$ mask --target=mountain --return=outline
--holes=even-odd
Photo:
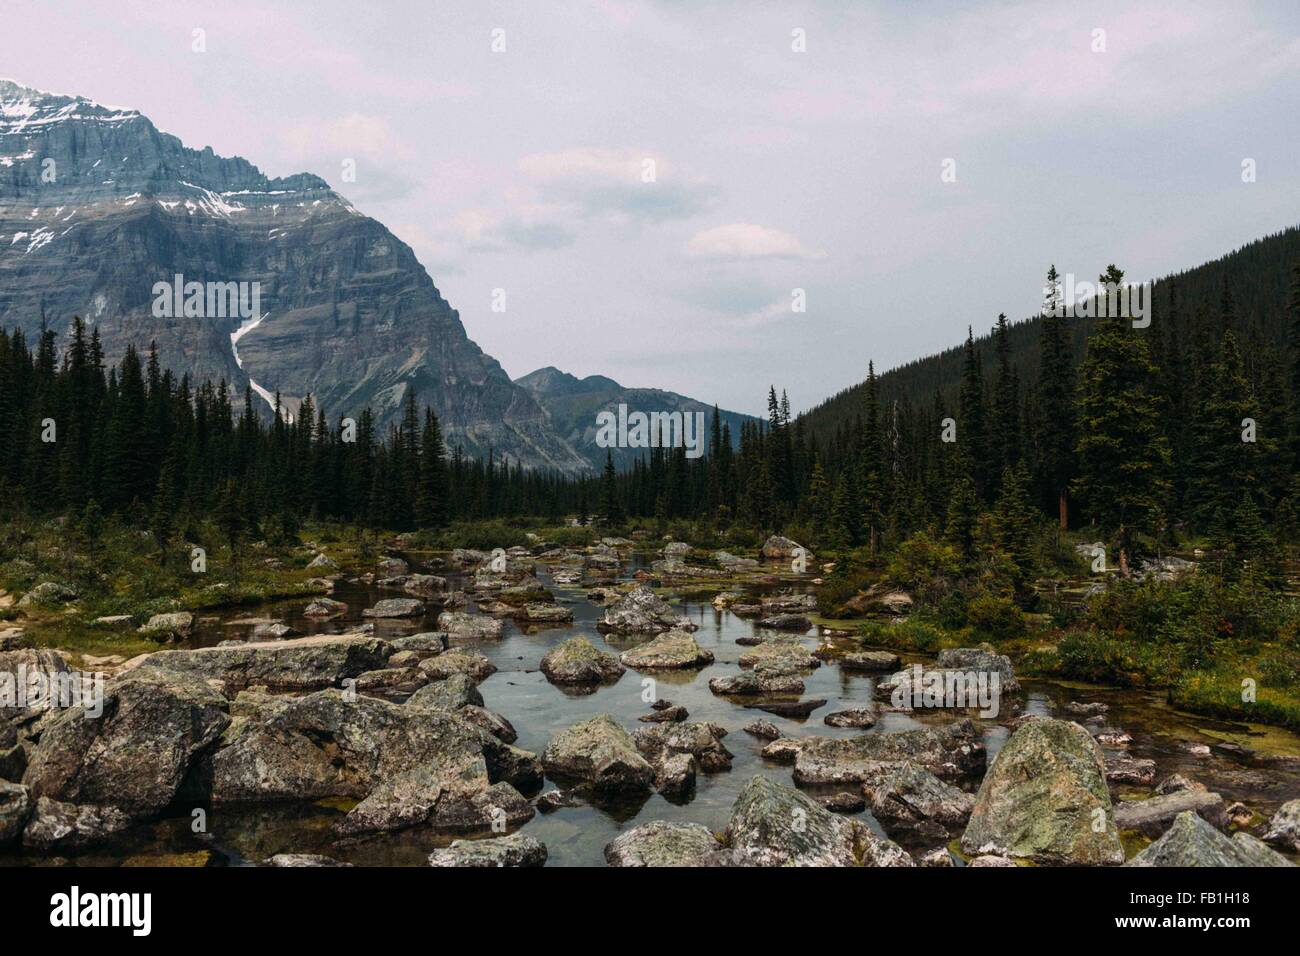
[[[1252,242],[1217,259],[1155,281],[1152,291],[1154,306],[1148,335],[1162,333],[1161,315],[1167,315],[1170,292],[1175,288],[1181,320],[1200,318],[1211,324],[1221,322],[1225,290],[1231,294],[1232,329],[1243,343],[1248,372],[1259,354],[1255,342],[1281,346],[1286,340],[1288,321],[1285,311],[1293,268],[1300,263],[1300,225]],[[914,360],[879,375],[880,396],[886,403],[906,396],[914,406],[930,405],[937,391],[950,409],[954,406],[963,364],[963,347],[960,343],[940,353]],[[859,415],[865,404],[865,381],[843,390],[801,416],[808,433],[823,443]],[[1008,338],[1012,363],[1023,386],[1038,381],[1042,317],[1033,316],[1011,325]],[[1068,320],[1076,366],[1084,356],[1086,339],[1096,328],[1098,319],[1076,318]],[[990,334],[975,335],[975,343],[983,357],[986,385],[991,383],[995,358]],[[995,316],[972,323],[975,328],[991,328]],[[1043,263],[1044,277],[1050,263]]]
[[[604,410],[617,415],[619,404],[625,405],[628,413],[679,412],[685,414],[704,413],[703,447],[706,451],[713,406],[676,393],[656,389],[628,388],[605,376],[593,375],[581,379],[553,367],[544,367],[515,380],[516,384],[526,389],[546,411],[555,431],[597,468],[604,466],[607,449],[597,444],[597,415]],[[758,420],[742,413],[720,410],[721,422],[729,426],[733,447],[738,447],[742,422]],[[611,448],[615,463],[621,470],[646,454],[644,448]]]
[[[495,453],[523,465],[577,474],[590,464],[553,431],[543,408],[474,343],[411,249],[380,223],[360,213],[322,179],[309,173],[271,180],[246,160],[188,148],[136,110],[104,106],[80,97],[46,93],[0,79],[0,327],[21,328],[30,339],[47,326],[64,340],[75,314],[99,331],[108,362],[116,362],[131,344],[144,351],[155,341],[163,365],[196,381],[226,379],[240,394],[249,383],[269,407],[277,391],[291,413],[308,393],[333,421],[371,407],[383,427],[397,418],[409,389],[437,410],[449,444],[461,443],[469,454]],[[248,283],[245,303],[258,311],[213,308],[210,284],[203,317],[167,315],[155,286],[180,275],[186,283]]]

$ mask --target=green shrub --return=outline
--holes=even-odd
[[[1023,613],[1009,597],[987,594],[981,594],[970,601],[967,607],[966,617],[968,625],[983,639],[1000,640],[1018,638],[1026,632],[1026,621]]]

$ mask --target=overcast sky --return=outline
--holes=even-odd
[[[4,0],[0,72],[33,86],[138,109],[191,146],[248,158],[271,176],[313,171],[412,246],[477,342],[516,377],[544,365],[677,391],[741,411],[762,412],[769,382],[785,388],[798,411],[863,378],[869,357],[885,369],[959,342],[968,323],[987,330],[1000,310],[1020,319],[1036,310],[1047,264],[1092,279],[1112,260],[1138,279],[1192,266],[1300,221],[1300,4],[1272,3],[1064,3],[794,3],[589,0],[569,3],[316,0],[298,3]],[[493,289],[506,289],[506,312],[492,311]],[[794,288],[806,290],[806,312],[791,310]],[[1242,160],[1255,160],[1256,182],[1242,182]],[[356,160],[356,182],[343,181],[344,160]],[[956,182],[942,181],[946,159],[955,160]],[[192,50],[201,29],[207,52]]]

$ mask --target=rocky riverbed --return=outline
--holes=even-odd
[[[154,625],[175,640],[138,660],[71,661],[108,670],[104,716],[88,720],[76,711],[0,710],[0,863],[164,864],[629,865],[1119,865],[1287,865],[1300,847],[1300,737],[1179,714],[1154,694],[1020,679],[991,647],[903,659],[812,626],[809,575],[793,575],[779,541],[761,563],[728,555],[721,572],[694,574],[674,544],[656,554],[616,540],[582,552],[390,554],[369,573],[343,575],[321,562],[335,584],[330,596]],[[997,713],[929,706],[912,692],[930,676],[982,673],[999,677]],[[19,647],[0,651],[0,671],[25,663],[66,668],[62,656]]]

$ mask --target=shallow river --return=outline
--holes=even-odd
[[[759,754],[765,742],[741,730],[755,718],[770,720],[786,735],[851,736],[864,731],[826,727],[822,718],[831,711],[860,706],[873,699],[877,675],[843,672],[835,665],[822,665],[806,679],[805,698],[825,698],[828,703],[801,722],[736,705],[709,692],[708,678],[739,672],[737,659],[746,648],[735,639],[755,633],[754,623],[713,608],[707,596],[682,599],[679,609],[700,627],[693,637],[716,657],[713,664],[698,671],[656,671],[657,695],[689,709],[689,721],[711,721],[729,730],[723,744],[735,755],[731,771],[700,775],[693,797],[678,805],[656,794],[629,804],[572,807],[537,815],[522,829],[547,845],[550,865],[603,865],[603,848],[623,830],[650,820],[691,821],[723,831],[734,799],[753,773],[790,785],[790,767],[765,761]],[[1172,711],[1159,693],[1099,688],[1026,680],[1020,706],[982,724],[990,762],[1010,733],[1003,723],[1020,712],[1064,714],[1062,705],[1071,700],[1109,703],[1108,724],[1133,736],[1130,754],[1156,760],[1158,780],[1179,771],[1268,817],[1284,801],[1300,796],[1300,737],[1283,731],[1220,722]],[[430,850],[453,839],[410,830],[341,847],[328,828],[347,806],[313,806],[208,810],[206,834],[192,834],[189,812],[135,830],[117,853],[78,857],[79,864],[157,863],[232,864],[255,862],[279,852],[317,852],[361,865],[421,865]],[[551,685],[538,668],[544,653],[575,634],[582,635],[616,653],[644,640],[602,636],[595,626],[604,609],[586,599],[587,586],[555,586],[541,564],[537,575],[575,615],[573,624],[525,633],[506,620],[504,640],[475,645],[499,670],[479,686],[487,708],[508,718],[519,734],[516,746],[540,754],[556,732],[596,714],[608,713],[631,732],[651,709],[643,699],[643,675],[629,668],[618,682],[584,694]],[[301,617],[304,601],[240,609],[202,627],[193,644],[209,644],[246,633],[228,620],[263,615],[287,621],[303,634],[349,631],[363,621],[360,611],[395,593],[340,581],[333,596],[349,604],[347,616],[321,624]],[[1209,744],[1240,743],[1254,750],[1298,759],[1260,765],[1220,751],[1199,758],[1178,746],[1183,740]],[[953,714],[940,711],[921,714],[884,713],[869,734],[951,722]],[[376,622],[376,635],[392,637],[435,629],[436,610],[422,620]],[[936,841],[916,843],[898,839],[908,849],[929,849]],[[860,816],[880,833],[880,828],[865,810]],[[811,648],[818,643],[815,631],[805,641]],[[643,563],[639,558],[624,570],[629,573]],[[460,577],[451,575],[449,587],[460,586]],[[415,571],[422,562],[408,555]],[[46,862],[27,856],[23,863]]]

